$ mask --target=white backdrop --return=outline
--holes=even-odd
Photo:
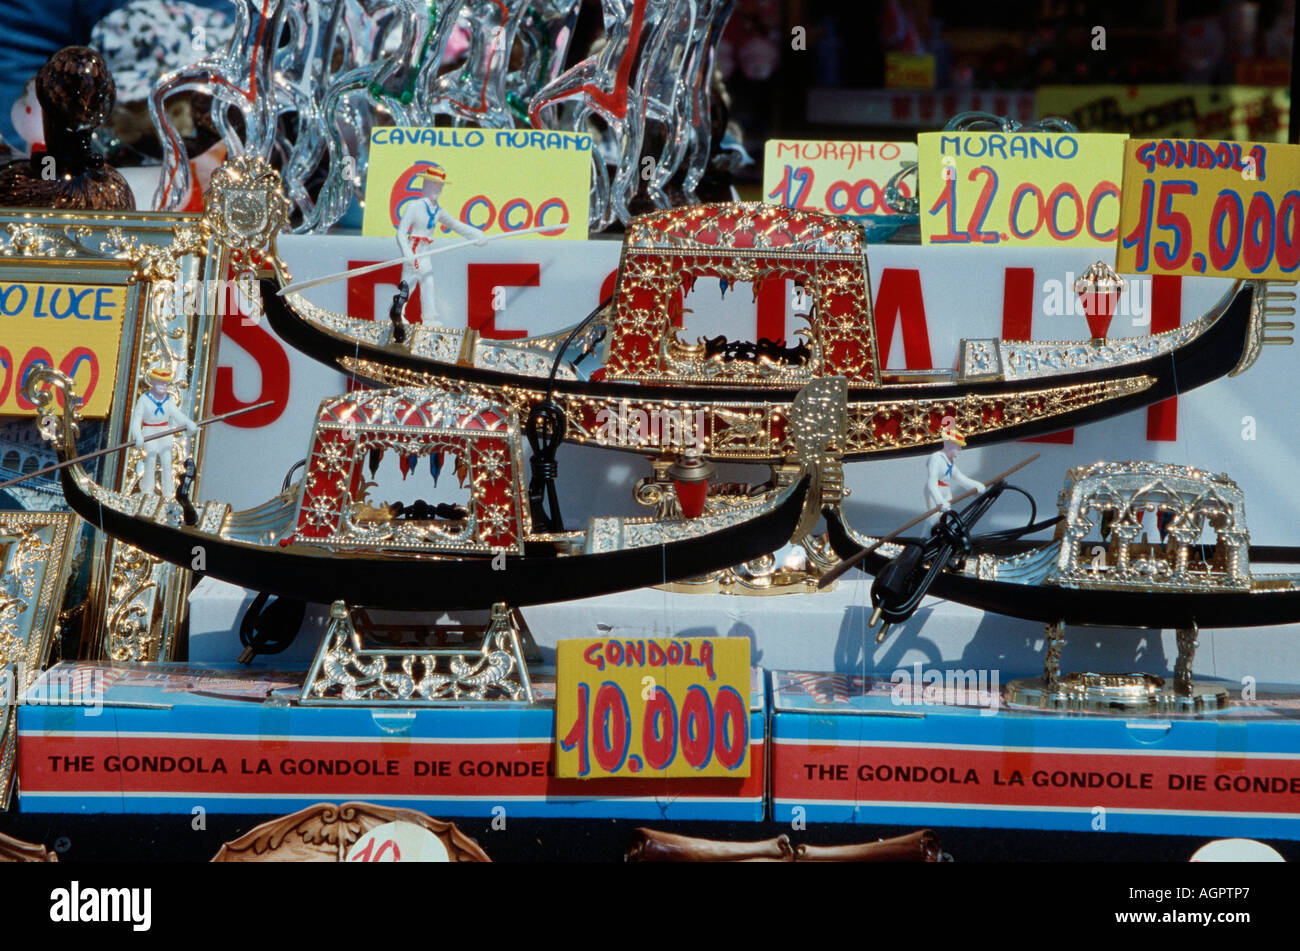
[[[1246,375],[1221,380],[1177,399],[1176,441],[1149,440],[1146,409],[1076,430],[1071,444],[1013,443],[965,452],[959,465],[976,479],[998,472],[1036,450],[1043,457],[1014,480],[1034,493],[1041,509],[1053,510],[1066,468],[1103,459],[1156,459],[1226,471],[1246,490],[1253,541],[1260,544],[1300,544],[1292,413],[1300,388],[1294,368],[1300,356],[1294,348],[1269,347]],[[952,366],[960,338],[1002,335],[1007,269],[1033,269],[1032,331],[1035,339],[1084,339],[1090,335],[1084,315],[1051,313],[1054,302],[1043,286],[1082,272],[1096,257],[1085,252],[883,245],[869,251],[873,295],[904,302],[905,317],[894,322],[887,366],[906,367],[908,352],[902,327],[911,313],[913,327],[924,327],[933,365]],[[273,420],[252,428],[217,423],[211,435],[204,477],[204,493],[246,508],[274,495],[287,468],[306,453],[313,412],[320,400],[344,390],[344,378],[282,344],[267,325],[235,328],[222,339],[218,362],[229,371],[228,392],[242,402],[280,395]],[[599,302],[602,284],[610,285],[619,254],[619,241],[549,242],[520,239],[440,255],[439,310],[447,325],[463,326],[471,284],[479,298],[511,271],[492,270],[488,265],[536,265],[537,287],[505,287],[505,307],[493,316],[497,330],[542,333],[573,324]],[[629,488],[649,468],[639,457],[568,446],[560,458],[565,519],[576,522],[588,515],[634,511]],[[862,530],[884,531],[920,510],[923,460],[916,458],[848,465],[849,513]],[[392,256],[394,246],[385,239],[283,236],[280,248],[297,280]],[[713,281],[700,281],[689,300],[691,333],[715,330],[718,311],[742,324],[729,335],[754,334],[757,310],[747,287],[722,296]],[[1205,277],[1181,280],[1181,320],[1186,323],[1219,299],[1229,282]],[[313,301],[335,310],[347,309],[348,286],[341,282],[307,291]],[[383,318],[392,292],[390,285],[353,292]],[[1117,315],[1109,331],[1119,336],[1142,332],[1134,317]],[[1021,516],[1013,498],[997,520],[1008,525]],[[912,363],[925,363],[925,354],[913,334]],[[1134,295],[1149,304],[1149,282]],[[791,314],[786,327],[799,326]]]
[[[1042,670],[1042,627],[932,600],[882,646],[864,635],[870,581],[859,575],[828,594],[768,598],[680,595],[648,590],[526,609],[524,615],[547,660],[562,637],[642,635],[748,636],[754,662],[771,668],[887,672],[919,661],[931,666],[992,667],[1008,678]],[[1244,376],[1220,380],[1177,399],[1176,440],[1149,440],[1146,409],[1079,429],[1070,444],[1013,443],[969,451],[960,464],[974,478],[988,477],[1037,450],[1043,457],[1014,480],[1036,495],[1041,514],[1052,514],[1066,468],[1103,459],[1156,459],[1226,471],[1246,489],[1252,538],[1256,544],[1300,544],[1293,410],[1300,392],[1295,349],[1273,347]],[[1068,297],[1073,278],[1096,260],[1087,253],[1064,250],[1011,251],[986,248],[877,246],[869,254],[878,325],[883,327],[891,298],[909,319],[895,320],[887,367],[907,367],[909,350],[901,325],[909,321],[912,364],[951,366],[960,337],[1001,336],[1006,309],[1038,339],[1086,339],[1090,333],[1084,315],[1064,316],[1044,286],[1059,281]],[[255,427],[214,426],[206,462],[204,494],[247,508],[275,494],[288,467],[305,454],[317,402],[344,390],[344,377],[283,346],[267,327],[240,327],[234,317],[219,350],[230,398],[248,402],[278,394],[274,417]],[[463,325],[469,299],[482,300],[495,284],[537,279],[537,286],[506,288],[505,308],[493,317],[497,330],[541,333],[573,324],[597,304],[618,263],[619,241],[545,242],[521,239],[440,255],[439,308],[446,324]],[[1196,675],[1292,682],[1300,675],[1300,626],[1202,633]],[[592,514],[636,513],[630,487],[649,467],[641,457],[567,446],[560,454],[563,509],[571,528]],[[864,531],[888,531],[921,509],[922,458],[847,465],[850,518]],[[1171,672],[1174,654],[1173,632],[1071,631],[1063,667]],[[383,239],[284,236],[280,247],[296,278],[302,279],[393,256],[393,244]],[[191,658],[229,661],[240,650],[230,628],[240,610],[229,589],[207,582],[192,599]],[[715,284],[701,280],[689,301],[691,332],[712,332],[715,307],[742,324],[730,336],[752,335],[758,311],[747,288],[722,298]],[[1173,287],[1181,323],[1192,319],[1219,299],[1228,282],[1197,278]],[[393,289],[385,286],[356,291],[353,314],[369,307],[383,318]],[[340,282],[308,291],[310,299],[338,311],[347,308],[348,288]],[[990,522],[1008,526],[1024,519],[1023,502],[1013,496]],[[1025,279],[1031,267],[1033,294],[1006,301],[1008,277]],[[1132,316],[1115,316],[1109,332],[1119,336],[1143,331]],[[304,636],[294,655],[305,660],[315,638]],[[1135,296],[1150,304],[1148,284]],[[787,312],[787,330],[799,323]]]

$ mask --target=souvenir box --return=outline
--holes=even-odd
[[[322,801],[358,800],[442,816],[503,816],[760,821],[764,815],[765,709],[762,670],[752,671],[750,726],[752,769],[745,779],[625,780],[559,780],[550,775],[554,753],[554,679],[535,677],[532,685],[542,701],[530,707],[503,704],[496,708],[349,708],[294,706],[303,675],[177,665],[115,666],[84,664],[58,664],[31,687],[18,711],[20,809],[26,812],[191,813],[197,806],[214,813],[286,813]]]
[[[774,821],[869,823],[905,826],[965,826],[1132,833],[1168,833],[1265,838],[1300,838],[1300,689],[1259,685],[1244,691],[1237,683],[1228,709],[1213,716],[1151,717],[1054,713],[1008,708],[1000,702],[991,671],[932,670],[920,666],[891,677],[772,671],[771,788]]]

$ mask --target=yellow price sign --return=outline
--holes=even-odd
[[[564,639],[557,644],[556,773],[559,778],[646,777],[748,777],[751,768],[749,727],[750,643],[747,638],[669,638],[661,639]]]
[[[1297,280],[1300,253],[1300,146],[1269,143],[1164,139],[1130,141],[1125,151],[1124,188],[1116,267],[1122,273],[1182,274],[1234,278]]]
[[[372,131],[366,185],[366,201],[362,233],[368,236],[393,236],[407,203],[422,201],[422,178],[431,170],[445,185],[429,211],[432,222],[439,210],[490,235],[555,225],[531,236],[586,240],[593,140],[590,135],[555,131],[413,127],[378,127]],[[433,228],[432,237],[455,236],[445,223]]]
[[[1112,134],[1075,134],[1036,132],[941,132],[919,134],[918,186],[922,196],[921,228],[923,244],[981,244],[1027,246],[1113,246],[1118,225],[1124,136]]]
[[[807,140],[768,140],[765,145],[763,173],[764,201],[794,208],[816,210],[838,215],[889,215],[895,213],[885,204],[884,189],[891,177],[899,171],[904,163],[916,161],[917,149],[916,143]],[[899,182],[900,197],[912,197],[907,183]]]
[[[72,378],[82,402],[82,414],[87,417],[103,417],[108,414],[117,370],[119,344],[127,299],[126,286],[14,282],[0,282],[0,416],[34,416],[37,410],[22,394],[23,381],[34,366],[54,367]]]

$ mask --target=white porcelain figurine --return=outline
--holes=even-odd
[[[931,516],[926,523],[927,529],[932,528],[938,521],[942,513],[948,511],[953,497],[952,486],[956,484],[961,490],[974,489],[978,492],[984,492],[984,484],[965,476],[956,465],[956,459],[967,441],[954,426],[949,425],[943,431],[944,439],[943,448],[928,457],[924,497],[926,510],[939,505],[941,511]]]
[[[421,181],[421,197],[407,202],[400,217],[397,228],[397,240],[402,254],[408,258],[422,251],[429,250],[437,228],[444,225],[463,237],[480,245],[485,242],[486,236],[483,231],[461,221],[438,205],[438,201],[447,180],[445,169],[431,163],[429,168],[418,176]],[[401,281],[412,291],[417,279],[420,287],[422,321],[426,324],[437,324],[433,264],[428,258],[403,264]]]
[[[144,374],[151,387],[138,396],[134,405],[128,434],[137,448],[145,452],[144,458],[139,465],[140,492],[156,492],[169,499],[175,496],[176,484],[172,461],[174,436],[170,435],[145,441],[146,437],[163,430],[183,426],[192,434],[198,433],[198,427],[178,406],[169,389],[173,376],[171,368],[153,367]]]

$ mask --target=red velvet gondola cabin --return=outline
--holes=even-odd
[[[668,377],[751,384],[758,380],[795,386],[815,377],[844,376],[851,386],[879,386],[880,377],[862,228],[849,221],[759,202],[685,207],[647,214],[634,219],[626,238],[619,273],[604,375],[609,380],[643,380],[661,383]],[[679,291],[688,292],[700,276],[753,283],[756,296],[766,281],[790,279],[802,285],[811,299],[807,360],[789,363],[774,381],[772,359],[710,361],[703,347],[683,342],[674,331],[682,313]]]
[[[296,540],[357,548],[376,546],[445,551],[450,545],[470,553],[522,552],[524,533],[518,442],[519,429],[514,413],[472,396],[458,396],[449,410],[444,393],[435,401],[428,390],[413,389],[389,391],[361,391],[323,401],[317,414],[298,513]],[[369,530],[361,512],[364,505],[366,459],[373,450],[422,457],[441,451],[467,467],[466,484],[473,486],[466,519],[412,525],[397,539],[387,523]]]

